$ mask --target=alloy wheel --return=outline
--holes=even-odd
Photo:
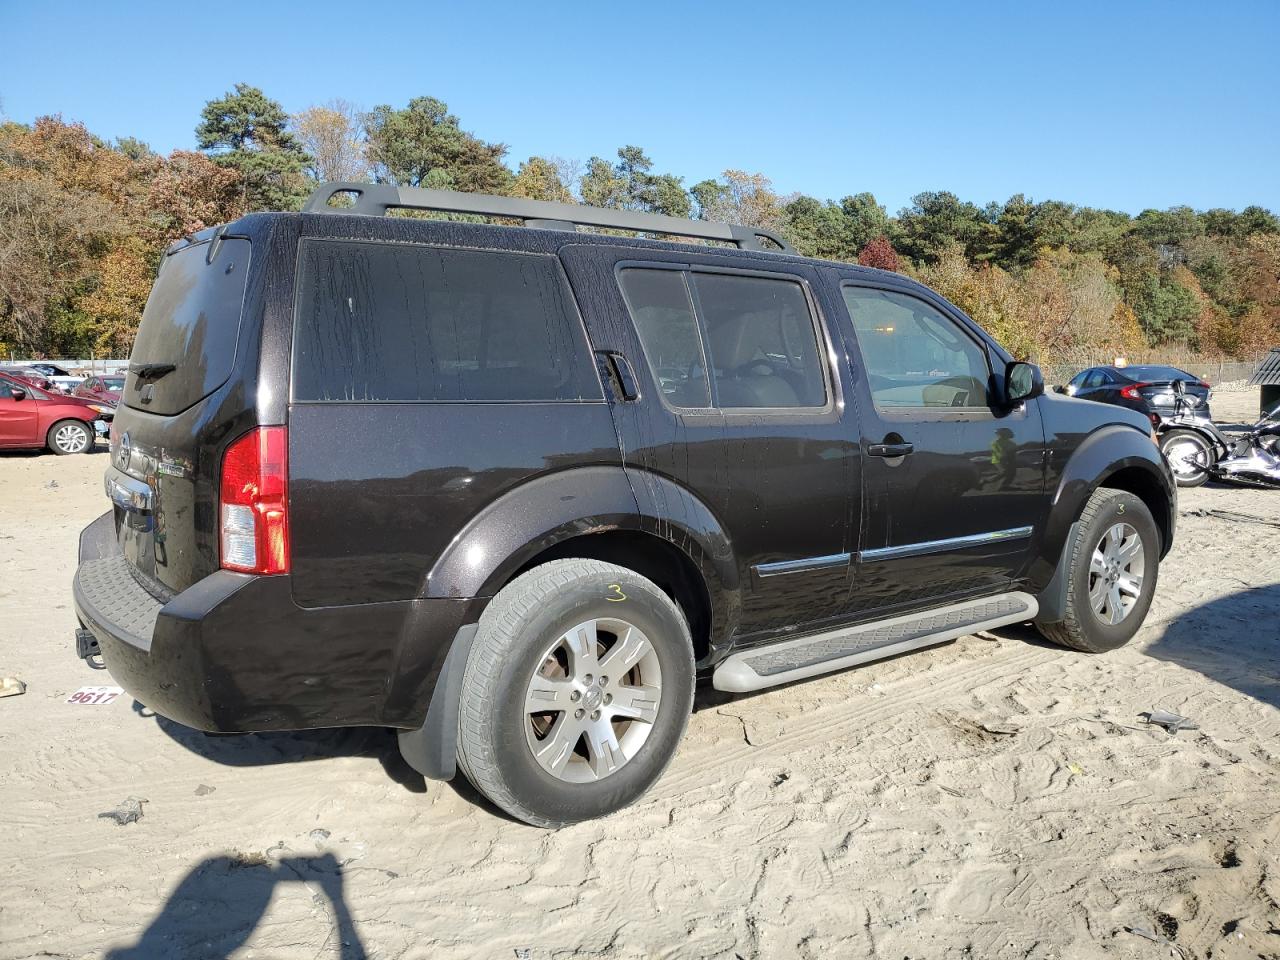
[[[1089,578],[1089,600],[1095,615],[1104,623],[1111,625],[1119,624],[1129,615],[1141,596],[1145,569],[1145,556],[1141,537],[1135,528],[1127,523],[1119,522],[1109,528],[1095,547],[1090,559]]]
[[[89,436],[85,429],[72,424],[66,424],[56,431],[54,439],[60,449],[69,453],[77,453],[85,449],[89,441]]]
[[[662,698],[661,666],[651,641],[636,626],[618,618],[597,618],[577,624],[559,636],[543,654],[527,686],[524,709],[525,731],[529,747],[540,766],[558,779],[575,783],[594,782],[615,773],[637,754],[653,729]]]

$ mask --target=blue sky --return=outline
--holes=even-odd
[[[50,112],[83,121],[99,136],[137,135],[161,151],[192,146],[199,109],[239,80],[258,85],[292,112],[339,96],[366,107],[426,94],[442,98],[472,133],[509,144],[511,164],[532,154],[611,157],[624,142],[644,146],[659,172],[676,172],[690,184],[730,167],[764,172],[781,192],[801,191],[829,199],[869,190],[894,213],[919,191],[948,189],[979,204],[1018,193],[1130,211],[1187,203],[1199,209],[1261,204],[1280,211],[1280,2],[1111,2],[933,3],[569,3],[367,4],[345,2],[85,3],[0,0],[0,103],[6,118],[26,122]]]

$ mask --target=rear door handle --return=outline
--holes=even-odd
[[[639,399],[639,389],[629,361],[622,353],[614,351],[598,351],[597,355],[601,361],[602,371],[616,386],[624,401],[633,401]]]
[[[883,458],[894,458],[908,455],[913,452],[913,444],[909,442],[898,442],[896,443],[884,443],[870,444],[867,449],[868,455]]]

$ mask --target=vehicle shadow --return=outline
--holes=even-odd
[[[135,700],[133,707],[136,714],[154,719],[159,729],[184,748],[216,763],[236,767],[263,766],[339,757],[365,757],[377,759],[389,777],[409,792],[420,794],[428,792],[425,779],[405,762],[400,753],[395,732],[387,728],[373,727],[356,727],[284,732],[213,735],[197,731],[154,714]]]
[[[270,862],[264,856],[226,855],[207,858],[190,870],[167,899],[160,912],[132,946],[108,949],[106,960],[159,960],[176,957],[204,960],[229,957],[246,943],[266,912],[278,883],[303,883],[310,889],[314,901],[328,913],[332,928],[318,952],[348,960],[364,960],[367,956],[344,895],[342,867],[333,855],[328,853],[316,856],[293,856]]]
[[[1183,666],[1271,706],[1280,707],[1280,585],[1273,584],[1240,591],[1208,602],[1184,612],[1168,622],[1159,638],[1145,648],[1146,655]]]

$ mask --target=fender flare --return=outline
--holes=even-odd
[[[632,530],[654,535],[681,550],[698,568],[712,593],[735,595],[741,592],[736,559],[727,533],[704,503],[667,478],[642,472],[635,490],[628,473],[621,467],[598,466],[578,468],[540,476],[505,493],[474,516],[435,562],[424,581],[421,596],[427,599],[492,597],[513,574],[544,550],[571,538],[617,530]]]
[[[1065,585],[1065,580],[1057,575],[1071,530],[1092,493],[1121,471],[1135,468],[1147,474],[1164,493],[1167,515],[1154,517],[1162,531],[1173,532],[1176,512],[1176,491],[1168,468],[1158,447],[1139,431],[1123,424],[1110,424],[1089,435],[1076,449],[1064,467],[1052,499],[1047,521],[1028,574],[1032,586],[1047,594],[1051,584]],[[1170,543],[1163,543],[1163,551],[1167,553]],[[1046,596],[1042,609],[1050,605]]]
[[[622,467],[584,467],[540,476],[504,494],[473,517],[434,564],[423,584],[423,600],[454,599],[476,612],[521,568],[545,549],[575,537],[619,530],[643,532],[677,547],[691,560],[705,580],[712,608],[713,635],[727,636],[740,608],[740,586],[735,557],[728,536],[707,506],[667,478],[649,474],[640,479],[644,491],[635,491]],[[411,767],[430,779],[449,780],[456,774],[456,745],[461,679],[478,626],[476,622],[463,623],[435,660],[440,664],[421,727],[398,731],[401,754]]]

